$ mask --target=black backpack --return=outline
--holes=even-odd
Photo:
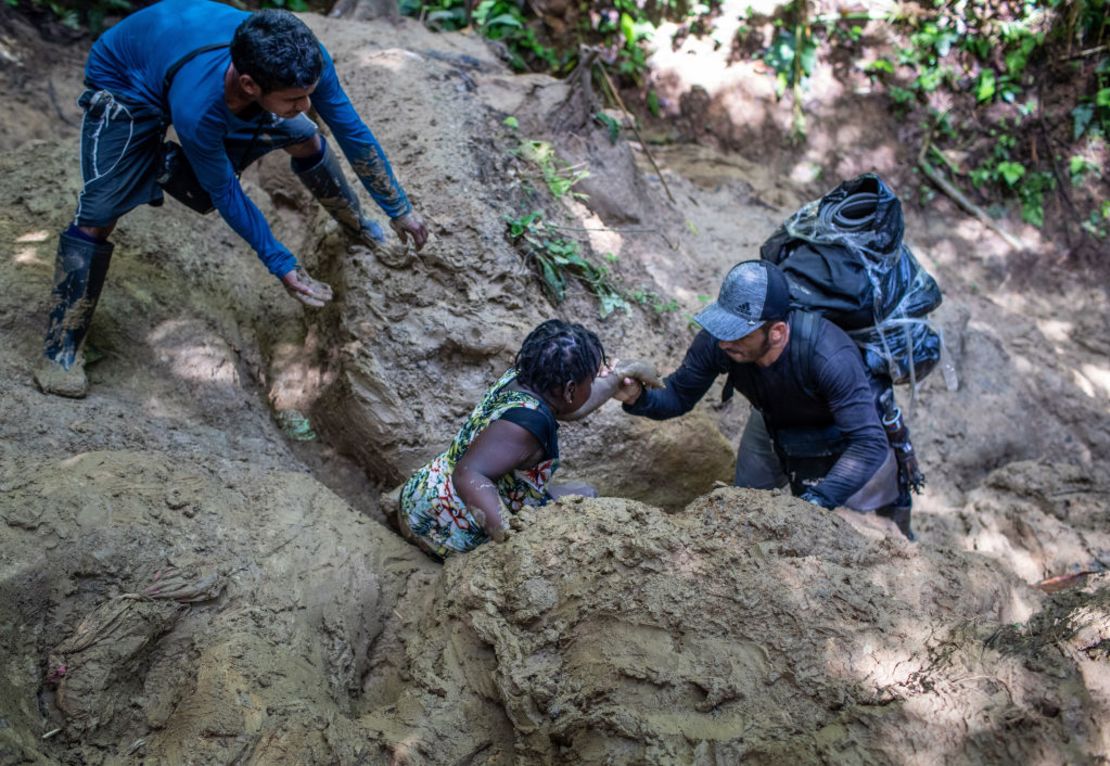
[[[878,175],[867,173],[845,182],[818,200],[810,202],[793,214],[761,247],[761,258],[780,266],[789,283],[793,308],[802,310],[790,346],[792,366],[803,388],[812,392],[812,354],[820,315],[840,326],[858,345],[876,394],[876,406],[898,462],[901,496],[892,517],[907,539],[915,540],[910,521],[911,494],[920,492],[925,483],[900,409],[894,399],[892,384],[910,384],[912,402],[918,383],[940,364],[949,390],[957,388],[956,372],[947,357],[941,333],[925,318],[941,304],[942,296],[936,281],[924,270],[903,241],[904,223],[900,201]]]
[[[870,376],[893,383],[915,386],[941,362],[949,388],[955,388],[954,371],[946,358],[941,334],[925,317],[939,306],[943,297],[935,280],[920,265],[903,241],[904,225],[900,201],[878,175],[868,173],[843,183],[820,199],[807,204],[791,216],[761,247],[761,257],[778,265],[787,277],[794,307],[821,315],[840,326],[859,346]],[[796,348],[794,352],[803,365],[797,368],[804,372],[810,349]]]

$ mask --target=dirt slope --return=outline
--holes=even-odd
[[[909,223],[909,240],[947,288],[940,320],[961,369],[960,391],[928,381],[912,417],[931,482],[917,515],[922,542],[912,547],[875,519],[821,513],[782,495],[710,488],[727,475],[745,408],[704,403],[694,414],[661,426],[624,417],[614,405],[562,433],[567,476],[591,479],[612,499],[566,503],[521,516],[512,540],[437,567],[376,523],[378,482],[388,485],[439,450],[533,323],[557,313],[596,326],[611,354],[652,356],[666,370],[678,363],[690,335],[685,322],[733,261],[746,256],[813,190],[784,184],[756,162],[684,148],[657,150],[676,203],[628,143],[611,145],[564,82],[512,75],[474,38],[430,34],[417,25],[311,20],[435,234],[424,254],[352,249],[274,156],[244,176],[249,192],[293,249],[340,288],[336,306],[311,315],[292,302],[219,219],[196,217],[173,203],[127,216],[91,338],[105,357],[91,368],[92,392],[86,401],[46,399],[28,375],[40,347],[57,233],[71,213],[78,178],[72,128],[30,143],[14,129],[1,159],[0,352],[0,763],[631,763],[838,762],[885,763],[1104,762],[1110,755],[1110,607],[1105,573],[1051,596],[1029,586],[1048,576],[1103,569],[1110,556],[1106,461],[1110,414],[1110,348],[1104,287],[1017,257],[960,217]],[[592,299],[578,290],[554,310],[504,235],[504,218],[540,208],[597,256],[610,251],[623,284],[678,301],[675,313],[640,307],[600,322]],[[514,150],[522,138],[550,138],[565,157],[590,163],[589,201],[555,201]],[[294,408],[309,413],[322,439],[307,445],[287,441],[272,414]],[[75,93],[80,72],[60,67],[49,74]],[[22,37],[19,61],[52,59]],[[8,61],[0,73],[7,84],[28,76]],[[28,96],[28,125],[44,107]]]

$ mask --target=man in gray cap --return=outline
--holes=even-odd
[[[875,393],[856,344],[838,326],[820,316],[791,308],[788,282],[779,268],[768,261],[754,260],[739,263],[726,275],[717,300],[694,318],[703,329],[695,337],[680,368],[667,378],[665,388],[646,391],[637,380],[625,379],[617,395],[628,413],[661,420],[685,414],[699,401],[720,374],[727,375],[724,398],[739,390],[753,406],[740,442],[735,477],[736,486],[765,489],[787,486],[803,499],[828,509],[844,506],[894,517],[901,531],[910,539],[915,539],[909,523],[908,497],[900,493],[896,461],[879,417]]]

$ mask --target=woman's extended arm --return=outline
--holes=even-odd
[[[466,453],[453,470],[453,479],[456,491],[471,513],[490,538],[497,542],[504,541],[507,522],[507,511],[503,508],[495,480],[517,468],[530,467],[543,459],[543,449],[536,437],[523,427],[503,420],[495,420],[488,425],[470,445]]]
[[[594,380],[590,397],[578,410],[560,417],[563,421],[575,421],[583,418],[598,408],[612,397],[620,387],[624,378],[631,378],[639,381],[647,387],[660,388],[663,384],[653,363],[642,360],[631,360],[624,362],[617,360],[612,367],[604,369]]]

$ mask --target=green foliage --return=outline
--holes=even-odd
[[[580,282],[598,299],[600,317],[605,318],[618,309],[628,310],[629,305],[615,284],[608,267],[594,264],[581,254],[578,243],[559,236],[557,229],[544,221],[542,212],[535,211],[515,219],[506,219],[510,238],[536,267],[544,288],[551,300],[557,304],[565,300],[568,283],[572,279]]]
[[[124,15],[134,9],[130,0],[24,0],[24,5],[47,11],[62,25],[75,30],[86,28],[95,35],[103,29],[105,17],[111,15]],[[20,7],[20,0],[3,0],[10,7]]]
[[[260,3],[262,8],[277,8],[299,13],[309,11],[310,7],[306,0],[264,0]]]
[[[996,134],[993,154],[970,173],[971,181],[977,188],[999,192],[1006,196],[1016,196],[1021,206],[1023,220],[1038,227],[1044,226],[1044,194],[1055,188],[1055,178],[1051,173],[1032,169],[1012,158],[1012,151],[1017,148],[1017,140],[1011,133]]]
[[[555,71],[561,70],[569,56],[559,54],[555,49],[541,42],[535,30],[536,24],[517,3],[507,0],[482,0],[475,6],[471,15],[467,14],[467,0],[398,0],[401,14],[419,17],[434,30],[455,31],[472,25],[487,39],[503,42],[509,54],[509,63],[515,70],[522,71],[535,67]]]
[[[1079,185],[1087,173],[1094,172],[1096,176],[1101,177],[1101,172],[1098,164],[1089,160],[1085,157],[1077,155],[1069,158],[1069,174],[1072,185]]]
[[[560,162],[550,142],[529,140],[522,143],[518,149],[518,155],[538,167],[549,190],[557,199],[569,194],[578,199],[586,199],[588,195],[572,191],[572,187],[590,174],[583,164],[571,165]]]
[[[1095,72],[1097,88],[1093,95],[1081,97],[1079,104],[1071,111],[1073,122],[1073,138],[1078,141],[1083,135],[1102,136],[1110,136],[1110,57],[1100,62]]]
[[[1044,226],[1044,201],[1045,193],[1055,188],[1055,178],[1051,173],[1040,171],[1035,171],[1026,175],[1021,183],[1017,187],[1018,194],[1021,201],[1022,217],[1026,222],[1038,227]]]
[[[983,102],[992,100],[997,90],[997,82],[994,70],[989,68],[985,68],[980,72],[976,92],[976,97],[979,102]]]
[[[606,128],[609,139],[611,143],[615,144],[619,136],[621,128],[619,121],[608,115],[603,112],[599,112],[594,114],[594,119],[599,123]]]
[[[1106,239],[1110,234],[1110,200],[1104,200],[1097,209],[1092,210],[1087,220],[1082,223],[1082,228],[1099,239]]]
[[[1022,164],[1011,161],[1002,161],[997,164],[995,170],[998,177],[1005,182],[1008,187],[1012,188],[1025,176],[1025,168]]]
[[[885,58],[880,58],[868,64],[865,68],[865,72],[871,75],[893,74],[895,70],[893,62]]]
[[[692,28],[701,25],[703,33],[709,26],[701,23],[717,11],[721,0],[698,4],[682,0],[655,0],[645,3],[634,0],[594,0],[581,6],[577,26],[568,30],[556,40],[545,36],[549,33],[543,19],[537,17],[531,5],[510,0],[481,0],[468,18],[466,0],[398,0],[401,14],[419,18],[434,29],[449,31],[472,27],[486,38],[503,42],[509,54],[511,65],[518,70],[540,70],[558,74],[569,73],[576,66],[581,46],[597,47],[608,51],[611,57],[608,62],[627,83],[642,85],[647,71],[645,46],[663,20],[689,21]]]
[[[656,292],[643,288],[637,288],[629,293],[628,298],[640,306],[649,309],[657,314],[673,313],[678,311],[680,307],[678,301],[674,298],[665,301]]]
[[[788,87],[793,87],[796,83],[800,85],[799,74],[806,78],[811,75],[815,67],[817,59],[817,44],[812,35],[804,34],[798,36],[793,30],[779,29],[776,34],[771,46],[764,52],[763,61],[774,70],[776,78],[776,93],[781,97]]]

